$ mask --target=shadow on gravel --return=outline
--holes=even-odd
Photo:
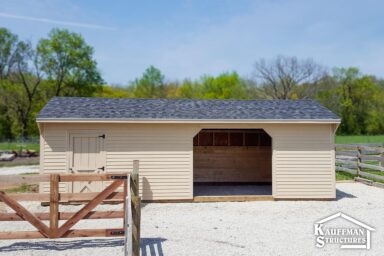
[[[345,198],[355,198],[357,197],[353,195],[342,191],[338,189],[336,189],[336,200],[339,200]]]
[[[16,242],[7,246],[0,247],[0,252],[8,252],[28,250],[46,250],[61,251],[78,249],[91,248],[113,247],[120,246],[124,246],[124,239],[82,239],[84,240],[61,241],[47,241],[25,242]],[[162,243],[167,240],[163,238],[141,238],[141,251],[143,256],[163,256]]]

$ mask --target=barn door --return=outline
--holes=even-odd
[[[103,155],[104,147],[104,141],[105,135],[99,133],[89,132],[91,133],[86,133],[70,134],[70,146],[71,150],[70,165],[70,169],[71,173],[78,174],[99,174],[105,172],[105,163]],[[96,181],[86,181],[82,182],[73,182],[73,193],[84,192],[94,192],[101,191],[102,187],[102,182]]]

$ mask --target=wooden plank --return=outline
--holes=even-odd
[[[337,157],[338,155],[349,156],[357,156],[358,152],[356,151],[347,151],[337,150],[336,153]]]
[[[383,167],[376,165],[369,164],[363,163],[359,163],[359,166],[364,168],[376,170],[380,171],[384,171],[384,167]]]
[[[132,230],[132,200],[131,196],[132,194],[130,190],[130,186],[131,177],[127,182],[127,186],[129,186],[127,190],[127,196],[125,200],[126,201],[124,211],[125,209],[124,224],[125,231],[124,246],[124,255],[127,256],[132,256],[132,243],[133,239]]]
[[[214,147],[198,148],[194,147],[193,152],[193,165],[194,169],[193,174],[193,180],[196,182],[250,182],[271,181],[272,177],[272,153],[270,149],[264,149],[260,147],[252,148],[244,147],[238,150],[231,147]],[[303,158],[301,162],[311,162],[311,159]],[[288,162],[292,161],[292,158],[285,158],[284,162]]]
[[[124,188],[123,192],[124,196],[123,208],[125,212],[126,210],[126,203],[128,192],[128,180],[124,180],[123,186]],[[123,221],[123,227],[126,227],[126,218],[124,218]]]
[[[97,196],[100,192],[91,192],[89,193],[61,193],[60,196],[61,202],[80,202],[87,201],[91,200]],[[104,200],[124,200],[124,193],[122,192],[113,192]]]
[[[368,178],[379,180],[384,181],[384,176],[373,174],[361,171],[359,174],[359,175],[363,177]]]
[[[57,234],[58,237],[62,237],[66,232],[80,220],[84,217],[93,209],[104,200],[121,185],[122,185],[123,181],[124,180],[117,180],[112,183],[105,189],[101,192],[93,199],[79,211],[77,212],[58,229]]]
[[[348,168],[340,166],[336,166],[336,170],[347,172],[354,175],[357,175],[357,170],[355,170]]]
[[[357,176],[359,176],[359,172],[361,171],[360,165],[362,160],[361,159],[362,151],[360,146],[356,149],[358,149],[357,160]]]
[[[118,228],[114,229],[88,229],[70,230],[65,233],[63,237],[69,238],[78,237],[109,237],[124,236],[124,229]],[[32,239],[45,238],[40,232],[34,231],[10,231],[8,232],[0,232],[0,239]]]
[[[354,180],[360,182],[364,183],[364,184],[377,187],[382,188],[384,188],[384,183],[377,182],[370,180],[359,177],[355,177]]]
[[[50,180],[50,176],[48,175],[1,175],[0,184],[0,186],[5,186],[3,185],[10,186],[15,186],[25,184],[37,184],[40,182],[49,182]]]
[[[384,148],[374,147],[363,146],[359,146],[359,147],[362,151],[369,152],[380,153],[378,154],[384,153]]]
[[[337,164],[338,163],[344,164],[350,166],[358,166],[358,165],[357,161],[354,161],[346,160],[337,159],[335,160]]]
[[[49,202],[50,198],[50,194],[46,193],[47,194],[41,193],[11,193],[13,194],[8,194],[9,197],[17,201],[36,201]],[[60,202],[82,202],[91,200],[100,193],[96,192],[91,192],[89,193],[60,193]],[[124,193],[122,192],[113,192],[105,199],[108,200],[119,200],[119,201],[124,199]]]
[[[361,156],[362,160],[373,160],[380,161],[384,161],[384,157],[377,155],[363,155]]]
[[[19,201],[44,201],[48,202],[50,199],[50,194],[46,193],[47,194],[33,193],[11,193],[7,195],[14,200]]]
[[[336,144],[335,147],[338,148],[344,148],[353,149],[357,149],[357,146],[359,145],[355,144]]]
[[[50,231],[50,238],[55,238],[56,236],[57,231],[59,222],[59,175],[57,174],[51,174],[50,179]]]
[[[95,175],[85,174],[61,174],[60,177],[60,181],[63,182],[82,181],[104,181],[113,180],[113,178],[118,177],[124,178],[127,179],[128,175],[125,173],[110,173],[108,174],[99,174]]]
[[[344,148],[353,147],[361,146],[372,147],[384,147],[384,143],[352,143],[350,144],[337,144],[334,146],[339,147],[346,147]]]
[[[357,156],[350,156],[340,155],[336,155],[336,159],[344,160],[357,161],[358,157],[357,159]]]
[[[139,196],[139,160],[134,160],[133,163],[133,170],[131,176],[130,174],[131,198],[131,203],[132,225],[132,255],[135,256],[140,256],[140,228],[141,204],[141,200]]]
[[[25,208],[16,201],[9,197],[2,191],[0,191],[0,200],[2,201],[15,211],[20,217],[27,221],[39,230],[45,237],[49,237],[50,233],[50,229],[41,221],[35,216],[31,213]]]
[[[124,216],[124,211],[91,211],[82,219],[106,219],[123,218]],[[14,213],[0,213],[0,221],[23,221],[25,220],[18,215],[19,214]],[[59,212],[58,216],[59,220],[67,220],[75,214],[75,212]],[[48,220],[51,218],[50,217],[49,213],[34,213],[34,214],[38,219],[43,220]]]

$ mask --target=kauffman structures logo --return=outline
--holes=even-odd
[[[316,247],[321,248],[328,244],[339,244],[341,249],[370,249],[371,245],[371,232],[375,230],[375,229],[360,221],[341,212],[337,213],[325,218],[318,221],[314,224],[314,232],[316,244]]]

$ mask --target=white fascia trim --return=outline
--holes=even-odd
[[[184,124],[196,124],[207,123],[214,124],[221,123],[219,124],[234,123],[250,124],[259,123],[319,123],[338,124],[342,121],[339,119],[253,119],[230,119],[232,120],[224,119],[104,119],[70,118],[39,118],[35,121],[38,123],[161,123]]]

